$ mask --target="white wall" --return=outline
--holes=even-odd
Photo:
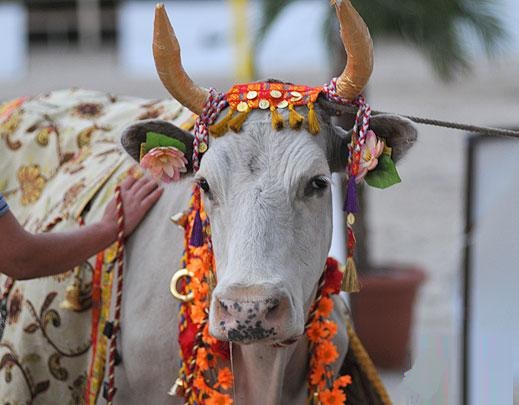
[[[22,4],[6,2],[8,3],[0,3],[0,29],[1,55],[2,59],[0,65],[0,79],[8,79],[22,76],[26,72],[27,54],[27,17],[25,8]]]

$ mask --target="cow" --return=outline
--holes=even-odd
[[[202,115],[209,92],[193,83],[180,63],[180,48],[162,4],[157,6],[155,19],[154,58],[160,78],[175,100],[148,102],[74,90],[20,103],[9,116],[10,128],[3,122],[3,138],[12,155],[30,137],[42,146],[55,142],[59,161],[44,173],[32,154],[24,164],[25,171],[16,171],[21,186],[5,196],[26,199],[19,206],[26,227],[34,231],[51,231],[76,226],[78,216],[88,223],[100,215],[116,184],[140,158],[140,146],[147,132],[156,132],[181,141],[187,146],[188,170],[179,181],[165,186],[164,195],[126,243],[122,311],[118,343],[122,362],[117,366],[115,403],[142,404],[184,403],[181,397],[167,395],[177,376],[180,365],[178,335],[178,303],[169,292],[170,279],[177,269],[183,250],[184,233],[168,219],[187,208],[194,181],[203,189],[203,199],[211,224],[217,282],[211,297],[209,316],[210,333],[219,340],[230,342],[231,362],[235,380],[232,394],[236,404],[302,404],[307,402],[308,342],[303,330],[331,244],[332,222],[330,175],[346,169],[351,132],[334,125],[331,118],[341,111],[341,106],[320,95],[314,106],[320,123],[319,135],[311,134],[308,128],[274,130],[268,113],[260,110],[251,111],[239,132],[211,139],[197,172],[191,156],[194,135],[182,127],[194,114]],[[4,374],[0,394],[2,401],[13,403],[82,403],[90,348],[89,274],[95,265],[92,261],[65,276],[19,283],[10,289],[8,308],[9,319],[0,348],[0,368]],[[367,84],[372,67],[372,46],[365,24],[347,0],[335,3],[349,63],[337,82],[338,94],[353,100]],[[370,128],[392,148],[392,159],[398,161],[416,140],[416,130],[407,119],[393,115],[378,115],[371,118]],[[332,370],[337,376],[348,352],[348,309],[342,296],[336,295],[332,318],[339,327],[334,342],[340,353]],[[262,329],[273,332],[248,335],[233,333],[247,308],[263,321]],[[58,309],[60,301],[66,302],[70,281],[78,282],[82,297],[80,308]],[[41,180],[32,195],[20,179],[22,174]],[[77,145],[59,143],[80,123],[81,127],[72,138]],[[12,123],[17,114],[32,116],[31,123]],[[67,123],[61,123],[65,111],[69,114]],[[120,140],[126,153],[116,145]],[[87,125],[82,120],[96,118]],[[9,166],[19,167],[18,160]]]

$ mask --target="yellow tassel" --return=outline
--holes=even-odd
[[[360,291],[360,285],[357,274],[356,266],[352,257],[348,257],[346,263],[345,270],[344,270],[342,286],[343,291],[351,293],[356,293]]]
[[[198,117],[198,115],[194,114],[192,114],[187,120],[180,125],[180,128],[186,131],[190,131],[193,129],[196,122],[196,120]]]
[[[308,113],[308,128],[310,133],[314,135],[317,135],[320,131],[320,127],[318,118],[314,108],[314,104],[312,103],[308,103],[309,112]]]
[[[228,123],[228,127],[233,131],[237,133],[241,130],[242,126],[246,119],[250,110],[248,111],[240,112],[235,116],[231,119],[230,119]]]
[[[215,138],[217,138],[223,135],[228,131],[229,127],[229,123],[234,113],[234,112],[230,107],[229,110],[223,119],[210,126],[209,127],[210,134]]]
[[[284,125],[283,120],[283,116],[278,112],[276,107],[275,106],[271,106],[270,108],[272,121],[272,126],[275,130],[279,130],[283,128]]]
[[[303,123],[304,119],[304,117],[298,113],[295,109],[293,105],[290,104],[288,107],[289,109],[289,124],[292,129],[300,129]]]

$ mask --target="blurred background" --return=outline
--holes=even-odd
[[[388,190],[363,190],[363,219],[358,225],[359,245],[358,265],[365,288],[352,302],[360,333],[379,367],[396,404],[512,404],[515,381],[516,401],[519,405],[519,303],[512,286],[519,284],[517,215],[519,174],[517,141],[483,141],[467,133],[440,128],[420,126],[418,143],[399,167],[402,183]],[[366,94],[371,106],[377,110],[489,126],[519,129],[519,2],[515,0],[382,0],[352,1],[370,27],[375,43],[375,69]],[[151,50],[154,1],[80,0],[0,1],[0,102],[11,98],[74,87],[156,99],[169,97],[155,74]],[[272,78],[319,86],[343,69],[345,55],[337,36],[338,26],[327,0],[271,1],[236,0],[220,1],[171,0],[165,3],[181,44],[184,67],[199,84],[225,91],[233,82]],[[342,212],[336,211],[333,254],[344,259]],[[376,279],[391,279],[384,296]],[[340,206],[340,181],[338,177],[335,200]],[[369,301],[370,285],[374,285],[374,303]],[[369,335],[370,325],[375,327],[375,337]],[[401,354],[383,359],[383,353]],[[390,343],[400,344],[401,348],[389,348]]]

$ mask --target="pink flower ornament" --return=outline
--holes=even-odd
[[[364,144],[361,148],[361,155],[359,165],[359,172],[355,179],[356,183],[360,183],[364,178],[368,172],[376,168],[378,161],[378,157],[383,153],[384,149],[384,142],[378,139],[375,133],[371,130],[369,130],[366,136],[366,140]]]
[[[183,152],[176,148],[171,146],[165,147],[155,147],[143,156],[140,163],[141,167],[148,170],[153,178],[168,183],[180,180],[180,174],[187,171],[186,166],[188,162]]]

